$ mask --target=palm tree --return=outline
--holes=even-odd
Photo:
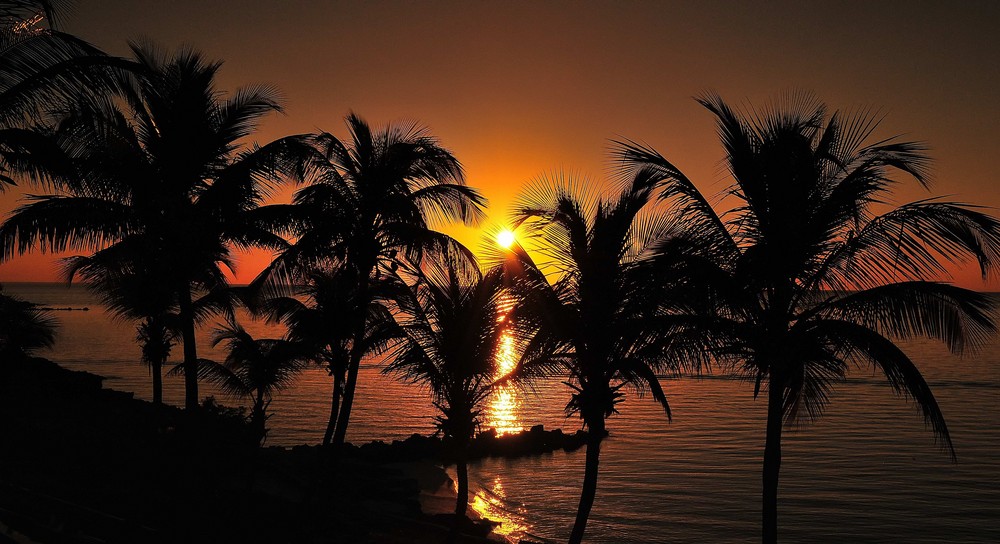
[[[531,247],[546,260],[537,266],[522,253],[526,268],[518,284],[520,293],[514,316],[538,330],[525,350],[522,362],[560,364],[569,376],[568,385],[574,390],[566,411],[579,414],[588,430],[584,483],[570,542],[581,543],[596,493],[601,445],[606,433],[606,419],[614,414],[625,395],[623,388],[629,387],[641,394],[648,390],[670,418],[670,409],[656,373],[675,368],[678,359],[668,358],[667,341],[677,324],[665,304],[669,299],[657,272],[659,247],[674,231],[674,227],[653,210],[655,184],[644,174],[626,179],[619,193],[607,198],[594,198],[583,193],[587,183],[562,180],[542,180],[529,189],[517,204],[515,215]],[[542,272],[550,272],[552,282]]]
[[[497,373],[497,353],[499,340],[505,327],[504,270],[498,266],[483,276],[474,265],[454,261],[425,267],[416,273],[418,280],[413,287],[412,299],[403,304],[396,316],[404,336],[385,372],[396,374],[409,382],[427,386],[434,399],[434,405],[440,413],[436,418],[438,429],[455,456],[458,481],[458,492],[455,512],[458,517],[465,516],[469,498],[467,465],[468,447],[480,422],[479,416],[485,400],[492,390]]]
[[[298,191],[291,205],[271,208],[276,225],[288,225],[287,232],[296,242],[261,274],[273,283],[293,283],[315,271],[344,268],[346,277],[352,277],[350,344],[343,398],[337,417],[333,443],[338,447],[344,443],[352,409],[360,364],[370,346],[364,339],[367,332],[384,319],[384,304],[400,291],[395,272],[401,262],[419,263],[425,256],[432,258],[455,248],[457,242],[432,228],[434,220],[460,220],[472,225],[480,220],[485,201],[478,192],[466,185],[459,162],[424,129],[414,125],[390,125],[376,132],[360,117],[350,113],[346,120],[351,139],[345,142],[329,134],[320,134],[314,141],[321,160],[313,165],[313,181]]]
[[[727,213],[717,214],[689,179],[651,148],[629,142],[621,144],[620,154],[627,164],[662,180],[663,194],[699,244],[689,246],[688,259],[699,262],[701,283],[717,302],[716,322],[707,325],[730,340],[725,351],[716,353],[755,383],[754,395],[767,387],[767,417],[763,467],[762,541],[777,541],[777,499],[782,427],[804,417],[816,419],[829,399],[830,387],[853,365],[879,368],[897,393],[912,398],[944,445],[955,455],[943,414],[915,363],[893,341],[921,335],[942,340],[955,352],[980,345],[995,329],[987,296],[933,280],[947,273],[946,265],[976,259],[985,277],[1000,257],[1000,222],[968,205],[929,199],[892,207],[886,204],[897,174],[908,175],[926,188],[928,159],[921,144],[890,139],[868,143],[879,122],[868,113],[827,115],[826,109],[810,97],[792,96],[790,102],[745,114],[736,113],[718,96],[706,96],[698,101],[715,115],[733,184],[726,192],[735,204]]]
[[[162,405],[162,370],[177,340],[177,308],[176,293],[169,288],[170,282],[166,272],[169,268],[166,262],[157,262],[159,256],[148,248],[140,248],[123,256],[118,246],[114,245],[89,256],[77,256],[64,259],[64,275],[70,283],[77,277],[81,278],[90,290],[98,295],[107,309],[117,318],[136,322],[136,339],[139,344],[142,362],[149,366],[152,379],[152,398],[155,405]]]
[[[117,277],[153,273],[177,307],[179,332],[183,340],[186,409],[198,407],[197,352],[195,343],[196,299],[201,292],[223,292],[227,282],[222,268],[233,269],[232,247],[284,247],[284,241],[255,220],[254,213],[278,176],[293,172],[306,146],[296,137],[285,138],[261,147],[242,149],[237,142],[251,134],[256,123],[264,114],[281,110],[274,91],[264,86],[239,90],[225,101],[213,85],[220,62],[206,62],[198,52],[182,51],[169,60],[149,46],[131,45],[142,78],[119,99],[75,106],[51,136],[61,154],[32,157],[54,194],[39,196],[14,211],[0,229],[3,259],[35,249],[100,251],[101,267],[115,269]],[[45,168],[56,161],[60,168]]]
[[[260,444],[264,442],[266,434],[267,409],[275,394],[290,387],[299,373],[313,363],[314,354],[307,346],[283,339],[254,339],[239,323],[231,322],[226,326],[216,330],[213,337],[213,345],[225,344],[228,354],[223,364],[205,360],[201,361],[201,375],[219,385],[225,393],[252,400],[249,421]]]
[[[15,359],[21,359],[28,356],[35,350],[52,346],[55,340],[55,334],[56,322],[36,305],[13,296],[4,294],[0,285],[0,361]]]
[[[84,41],[58,30],[56,22],[65,2],[57,0],[2,0],[0,4],[0,192],[5,186],[14,184],[13,171],[18,169],[25,154],[44,152],[49,146],[31,129],[48,117],[49,112],[69,102],[91,99],[120,88],[128,81],[131,65],[128,61],[108,56]]]
[[[317,358],[326,368],[333,379],[331,410],[322,445],[331,445],[347,373],[352,341],[350,332],[354,317],[361,311],[355,298],[357,281],[346,267],[331,267],[325,269],[309,271],[295,286],[269,286],[257,283],[251,285],[245,298],[248,306],[256,315],[266,316],[270,322],[280,322],[286,326],[288,340],[310,346]],[[376,303],[369,306],[369,319],[360,343],[365,356],[382,354],[399,335],[392,316],[383,305]]]

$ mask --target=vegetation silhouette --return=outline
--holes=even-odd
[[[671,337],[681,322],[664,309],[672,283],[665,281],[657,262],[659,245],[675,232],[674,226],[652,210],[656,197],[656,181],[645,174],[623,178],[619,192],[603,199],[586,194],[586,182],[562,178],[537,180],[516,202],[514,214],[522,237],[544,261],[537,263],[519,247],[514,249],[524,268],[517,285],[518,299],[513,316],[535,330],[519,363],[566,373],[573,392],[566,411],[579,414],[588,430],[584,480],[576,519],[569,542],[581,543],[596,493],[601,444],[607,434],[606,423],[626,394],[621,389],[628,387],[640,395],[649,392],[670,418],[670,409],[657,373],[676,371],[681,364],[697,362],[672,356]]]
[[[767,417],[763,469],[762,542],[777,541],[777,498],[783,424],[818,417],[828,401],[831,386],[842,379],[851,366],[879,368],[897,394],[912,398],[943,445],[955,455],[943,414],[915,363],[893,341],[921,336],[942,340],[954,353],[978,346],[995,330],[990,301],[985,295],[932,280],[948,273],[942,263],[977,261],[985,278],[1000,258],[1000,223],[971,205],[928,199],[893,207],[886,204],[897,174],[908,175],[926,188],[928,159],[922,144],[891,138],[870,142],[881,119],[869,112],[831,114],[809,94],[791,94],[765,108],[736,112],[717,95],[706,95],[698,101],[715,116],[733,185],[724,192],[734,201],[728,212],[717,214],[690,180],[656,151],[634,142],[622,142],[618,155],[630,167],[650,174],[662,184],[661,197],[673,203],[673,215],[684,224],[693,242],[682,259],[699,272],[691,276],[716,304],[716,319],[704,326],[724,342],[715,355],[754,383],[754,395],[767,389]]]
[[[85,100],[99,100],[108,93],[117,91],[129,80],[130,62],[107,55],[95,47],[76,37],[57,29],[66,2],[55,0],[0,0],[0,193],[6,187],[15,183],[14,175],[21,167],[24,155],[42,153],[49,149],[49,143],[37,133],[38,127],[47,121],[51,111]]]
[[[333,437],[348,367],[352,339],[350,333],[354,318],[360,310],[356,305],[356,279],[348,268],[330,266],[305,272],[305,276],[297,276],[295,285],[280,284],[268,285],[269,274],[262,275],[245,290],[246,294],[241,296],[255,315],[265,317],[270,323],[281,323],[286,327],[288,340],[308,346],[333,379],[331,406],[330,413],[321,444],[329,447]],[[369,307],[369,321],[360,343],[365,356],[377,356],[383,353],[398,333],[387,310],[381,304]]]
[[[213,335],[213,345],[225,344],[227,356],[222,364],[202,358],[199,370],[201,377],[219,386],[224,393],[251,400],[249,423],[260,445],[266,440],[267,409],[275,394],[288,388],[293,384],[298,374],[314,361],[314,353],[307,345],[283,339],[254,339],[239,323],[231,322],[227,326],[217,329]]]
[[[281,175],[294,175],[307,148],[302,138],[290,136],[261,147],[242,149],[238,142],[251,134],[258,120],[267,113],[281,110],[274,90],[260,86],[239,90],[225,101],[213,85],[220,63],[205,61],[199,53],[183,50],[169,59],[150,45],[131,44],[138,78],[134,86],[124,90],[121,99],[78,103],[47,136],[59,153],[39,153],[26,157],[23,171],[56,192],[35,197],[15,210],[0,228],[3,259],[36,249],[58,252],[70,249],[93,251],[92,257],[70,263],[69,273],[82,272],[85,277],[127,278],[157,271],[151,280],[162,281],[177,308],[179,333],[183,341],[185,377],[185,408],[194,409],[198,403],[195,321],[224,306],[225,268],[233,269],[232,247],[285,248],[286,242],[263,226],[253,214]],[[197,295],[212,292],[216,294],[198,304]],[[118,281],[97,283],[97,287],[113,287]]]
[[[282,111],[277,91],[267,86],[246,87],[225,98],[214,86],[220,65],[189,49],[168,56],[151,45],[131,43],[132,59],[114,58],[54,26],[64,1],[4,0],[0,2],[0,191],[24,179],[48,194],[30,197],[0,225],[0,261],[32,251],[82,252],[63,261],[67,281],[84,281],[116,317],[136,322],[136,339],[152,374],[154,407],[100,390],[100,378],[44,366],[30,355],[54,343],[56,322],[36,305],[0,292],[0,369],[6,378],[37,380],[23,392],[17,382],[0,384],[23,405],[51,390],[73,393],[52,411],[94,404],[57,421],[107,471],[134,451],[143,472],[169,458],[179,461],[157,485],[140,484],[158,506],[183,498],[177,539],[220,540],[199,531],[196,512],[218,503],[184,494],[212,479],[202,460],[248,453],[236,441],[248,423],[219,417],[221,408],[184,419],[162,404],[162,369],[178,339],[182,341],[186,409],[197,408],[199,378],[249,401],[254,463],[262,459],[270,401],[314,361],[326,366],[332,378],[331,410],[322,444],[344,445],[363,358],[388,356],[384,371],[431,390],[438,428],[457,463],[458,489],[451,540],[466,517],[469,496],[468,453],[487,395],[497,386],[495,356],[503,329],[513,327],[520,359],[509,383],[567,374],[572,394],[566,408],[588,428],[584,480],[570,543],[581,543],[596,495],[603,438],[627,391],[650,395],[671,415],[660,377],[714,362],[741,375],[768,398],[762,473],[762,542],[776,543],[782,431],[789,423],[820,417],[834,386],[852,366],[878,368],[897,394],[913,400],[945,449],[956,457],[944,416],[923,376],[897,342],[919,336],[941,340],[956,354],[981,346],[996,329],[989,297],[939,281],[953,264],[977,263],[984,277],[994,272],[1000,253],[1000,222],[975,206],[932,198],[895,206],[887,204],[900,176],[929,188],[927,149],[918,142],[874,138],[881,119],[869,111],[832,114],[809,94],[791,94],[762,109],[735,110],[715,94],[698,99],[715,117],[732,182],[721,202],[730,207],[719,213],[690,180],[656,150],[631,141],[617,142],[618,184],[606,195],[591,193],[586,180],[558,178],[536,180],[515,204],[514,221],[535,258],[519,245],[493,255],[503,262],[483,274],[468,249],[434,228],[446,220],[475,225],[483,218],[484,198],[465,182],[460,162],[421,126],[397,123],[374,129],[354,113],[347,116],[348,139],[325,134],[290,136],[262,146],[243,144],[266,114]],[[234,267],[233,249],[264,248],[278,255],[247,289],[230,289],[225,274]],[[212,339],[229,351],[223,364],[198,358],[195,327],[222,315],[229,321]],[[282,339],[254,339],[235,319],[235,303],[288,328]],[[301,182],[290,204],[263,205],[279,182]],[[312,490],[303,502],[326,509],[340,498]],[[341,528],[312,516],[325,537]],[[314,513],[285,513],[286,528]],[[133,467],[114,473],[123,485],[134,479]],[[30,460],[30,448],[1,452]],[[158,518],[161,508],[148,508],[138,516]],[[55,447],[37,450],[53,463]]]
[[[99,296],[103,305],[117,318],[136,322],[136,340],[140,347],[141,361],[149,366],[152,379],[152,398],[155,405],[162,405],[162,385],[163,369],[177,340],[179,327],[176,295],[170,286],[169,263],[163,262],[155,248],[137,247],[124,256],[114,245],[108,250],[100,250],[90,256],[77,256],[65,258],[63,264],[63,273],[69,283],[79,276],[88,289]]]
[[[497,374],[497,350],[506,323],[504,319],[504,270],[497,267],[482,275],[474,263],[465,263],[451,259],[444,263],[430,264],[415,272],[418,276],[410,299],[402,304],[396,318],[403,333],[403,342],[394,349],[390,361],[383,371],[398,376],[408,383],[420,384],[431,392],[437,412],[436,425],[456,461],[457,487],[456,516],[465,517],[469,498],[467,462],[469,445],[481,423],[480,416],[485,401],[492,391]]]
[[[0,284],[0,365],[4,361],[15,359],[24,359],[31,355],[35,350],[50,347],[54,344],[57,322],[46,312],[42,310],[35,304],[4,293]]]
[[[425,258],[436,258],[444,251],[468,252],[448,236],[432,229],[434,220],[458,220],[474,225],[482,218],[485,199],[465,183],[460,163],[423,128],[413,125],[389,125],[374,132],[365,120],[352,113],[346,119],[350,139],[344,142],[329,133],[317,135],[313,140],[319,159],[310,162],[305,176],[308,185],[297,191],[291,204],[268,208],[275,225],[285,225],[282,232],[294,240],[257,279],[262,283],[292,284],[318,270],[345,268],[344,276],[353,278],[350,308],[350,346],[342,401],[339,410],[332,408],[338,419],[332,441],[337,448],[343,445],[349,423],[361,360],[374,345],[366,339],[366,332],[386,320],[386,307],[401,287],[396,271],[402,263],[419,263]]]

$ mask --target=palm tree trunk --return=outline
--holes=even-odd
[[[256,392],[251,418],[253,431],[257,441],[257,445],[262,446],[266,433],[266,415],[264,412],[264,405],[263,390],[259,388]]]
[[[467,463],[464,451],[459,450],[457,453],[456,468],[458,483],[455,513],[455,517],[452,522],[446,541],[447,544],[453,544],[457,542],[463,521],[466,517],[469,496],[468,475],[468,470]]]
[[[762,543],[767,544],[773,544],[777,542],[777,499],[780,467],[781,461],[781,439],[783,416],[783,402],[784,382],[772,374],[769,381],[768,406],[762,480],[763,488],[762,495],[763,499],[762,512]]]
[[[343,387],[343,383],[344,377],[342,372],[335,370],[331,405],[329,421],[324,434],[322,445],[329,446],[331,442],[338,419],[338,415],[341,398],[341,391]]]
[[[351,354],[343,396],[342,404],[340,412],[338,416],[336,428],[333,440],[333,445],[339,450],[345,442],[347,428],[349,423],[362,355],[361,348],[352,348]]]
[[[152,383],[152,399],[154,406],[158,407],[162,405],[162,369],[163,361],[159,358],[155,358],[151,361]]]
[[[347,428],[349,423],[361,360],[363,356],[365,328],[367,321],[367,315],[362,315],[354,333],[348,366],[347,377],[343,394],[343,399],[333,440],[334,447],[339,451],[345,442]]]
[[[605,434],[605,423],[603,417],[588,423],[588,430],[589,434],[587,443],[584,481],[576,518],[569,541],[570,544],[579,544],[583,539],[585,529],[596,494],[601,443]]]
[[[464,454],[460,454],[456,464],[456,470],[458,482],[457,489],[457,496],[455,512],[456,516],[462,517],[466,516],[469,499],[469,487],[467,462],[465,458]]]
[[[179,313],[184,355],[183,365],[185,381],[185,409],[191,411],[198,407],[198,378],[197,374],[198,366],[195,332],[193,304],[189,285],[185,283],[179,294]]]

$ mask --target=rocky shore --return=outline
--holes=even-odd
[[[172,407],[158,407],[122,392],[103,389],[100,376],[67,370],[42,358],[23,361],[0,361],[0,542],[218,543],[223,542],[443,542],[452,522],[448,515],[423,512],[420,506],[420,493],[438,490],[451,482],[439,464],[450,457],[437,438],[415,435],[403,441],[350,446],[335,463],[331,454],[316,446],[254,448],[241,415],[211,403],[194,416]],[[539,426],[518,435],[498,437],[493,433],[480,434],[472,449],[473,458],[492,455],[519,456],[580,447],[586,435],[547,431]],[[489,522],[469,522],[459,542],[488,542]]]

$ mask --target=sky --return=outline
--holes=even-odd
[[[424,124],[464,165],[468,181],[490,199],[488,226],[504,223],[512,200],[526,182],[545,174],[566,173],[598,182],[609,177],[609,141],[621,137],[647,143],[673,162],[707,194],[716,194],[728,185],[712,117],[692,97],[714,91],[733,104],[762,104],[786,90],[809,90],[833,109],[876,108],[886,116],[877,134],[926,141],[935,160],[932,193],[908,182],[896,194],[897,203],[938,195],[959,201],[1000,208],[992,157],[1000,143],[1000,101],[996,101],[1000,61],[1000,1],[765,2],[613,2],[583,1],[348,2],[289,0],[77,0],[61,27],[114,54],[127,55],[127,39],[146,39],[172,51],[185,45],[223,62],[218,88],[230,91],[247,84],[266,83],[277,87],[285,98],[285,112],[266,119],[253,139],[262,144],[285,135],[323,130],[344,137],[343,117],[352,110],[375,125],[404,120]],[[59,276],[52,255],[28,255],[0,265],[0,281],[52,281]],[[976,269],[957,271],[954,282],[975,289],[1000,290],[1000,281],[982,282]],[[268,255],[241,255],[236,281],[248,281],[264,264]],[[480,229],[451,228],[447,230],[472,248],[479,243]],[[0,214],[13,209],[22,193],[15,189],[0,196]]]

